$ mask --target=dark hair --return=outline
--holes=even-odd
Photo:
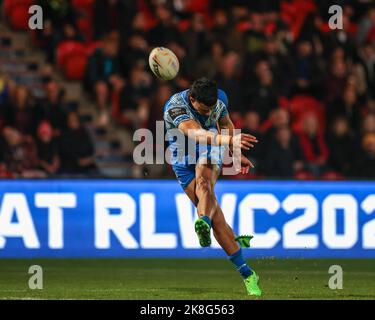
[[[218,96],[218,92],[217,83],[214,81],[203,77],[196,80],[192,85],[190,91],[191,97],[207,106],[212,106],[216,104]]]

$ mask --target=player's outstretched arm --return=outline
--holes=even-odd
[[[217,145],[238,146],[242,149],[248,150],[255,145],[252,144],[257,142],[257,139],[253,136],[249,134],[245,134],[241,133],[233,136],[231,135],[217,134],[208,130],[203,129],[198,122],[192,120],[188,120],[180,123],[178,127],[183,133],[191,139],[196,141],[199,143],[205,143],[213,145]]]

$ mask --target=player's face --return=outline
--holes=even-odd
[[[211,112],[215,105],[211,106],[207,106],[204,104],[191,97],[190,98],[191,104],[192,104],[195,110],[197,110],[200,114],[208,116]]]

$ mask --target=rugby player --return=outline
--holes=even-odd
[[[250,267],[244,258],[242,250],[243,243],[236,236],[232,229],[227,223],[217,200],[214,190],[216,182],[221,174],[225,149],[229,148],[233,153],[233,147],[239,147],[246,150],[254,146],[257,140],[254,136],[247,134],[234,134],[234,126],[229,116],[228,109],[228,99],[226,93],[218,88],[216,82],[206,78],[200,78],[193,83],[190,89],[174,94],[166,103],[164,109],[164,120],[167,132],[172,167],[180,184],[197,209],[199,218],[195,223],[195,231],[202,247],[207,247],[211,245],[211,228],[217,241],[226,253],[243,278],[248,295],[260,296],[262,292],[258,285],[259,276]],[[253,166],[251,162],[241,154],[240,157],[241,173],[246,174]],[[176,130],[185,136],[184,142],[176,138]],[[193,141],[193,152],[189,152],[189,146]]]

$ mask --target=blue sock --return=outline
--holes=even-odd
[[[205,221],[210,227],[211,229],[212,224],[211,219],[207,216],[202,216],[201,219]]]
[[[245,260],[242,253],[242,249],[240,248],[237,252],[227,258],[236,266],[236,267],[239,272],[244,279],[248,278],[252,273],[251,269]]]

